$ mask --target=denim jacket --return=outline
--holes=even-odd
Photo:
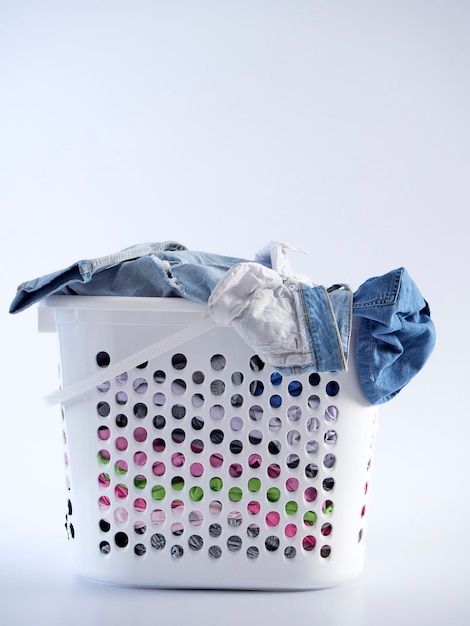
[[[98,259],[80,261],[63,270],[21,284],[9,310],[15,314],[51,294],[142,296],[147,297],[182,297],[208,304],[209,312],[215,321],[224,325],[232,325],[240,335],[265,361],[284,374],[312,371],[339,371],[347,369],[352,322],[358,320],[357,360],[361,386],[370,404],[380,404],[393,398],[423,366],[433,349],[435,341],[435,332],[428,305],[405,269],[399,268],[379,277],[370,278],[353,293],[347,285],[341,284],[327,288],[312,283],[305,277],[295,277],[283,260],[284,243],[271,248],[271,253],[258,256],[256,262],[211,253],[191,251],[175,241],[138,245]]]

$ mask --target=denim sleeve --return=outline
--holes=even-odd
[[[435,343],[435,328],[430,316],[430,308],[406,270],[400,267],[383,276],[369,279],[355,292],[353,300],[353,314],[360,318],[358,331],[357,350],[358,368],[362,387],[367,398],[374,405],[386,402],[395,396],[422,368],[433,350]]]

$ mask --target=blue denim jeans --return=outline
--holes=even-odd
[[[381,276],[368,279],[353,294],[347,285],[334,285],[327,289],[272,270],[269,255],[260,256],[256,262],[211,253],[191,251],[176,241],[138,245],[98,259],[80,261],[63,270],[21,284],[10,307],[10,313],[17,313],[51,294],[151,297],[182,297],[209,305],[209,312],[219,323],[232,325],[247,343],[257,351],[263,359],[284,375],[312,371],[339,371],[347,369],[352,322],[354,317],[358,321],[357,360],[362,389],[370,404],[380,404],[393,398],[421,369],[434,348],[435,330],[428,305],[406,270],[401,267]]]

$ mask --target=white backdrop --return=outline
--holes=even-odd
[[[0,620],[5,626],[37,623],[42,610],[46,623],[129,623],[138,607],[140,623],[169,622],[176,603],[180,620],[195,624],[251,622],[254,608],[272,624],[303,623],[315,617],[332,624],[464,624],[470,607],[465,585],[469,578],[468,517],[468,438],[466,318],[469,302],[467,286],[470,141],[470,4],[464,0],[360,0],[352,2],[308,0],[83,0],[79,2],[0,0],[0,183],[2,279],[1,306],[2,399],[0,475]],[[399,396],[381,409],[365,574],[341,589],[301,594],[236,594],[117,590],[76,580],[69,570],[65,550],[61,432],[58,409],[45,409],[40,398],[56,386],[55,338],[36,334],[36,308],[12,317],[7,311],[19,283],[86,258],[100,256],[139,242],[174,239],[191,248],[250,258],[271,239],[286,241],[310,251],[309,256],[291,255],[291,265],[318,283],[348,282],[355,288],[368,277],[405,265],[429,302],[437,331],[437,347],[425,368]]]

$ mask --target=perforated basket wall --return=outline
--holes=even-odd
[[[304,589],[337,585],[359,573],[363,565],[372,453],[377,410],[367,404],[360,390],[353,357],[348,373],[327,373],[282,377],[265,365],[230,328],[217,328],[155,358],[109,378],[106,371],[114,363],[203,317],[206,308],[181,300],[55,297],[46,302],[58,333],[62,384],[67,386],[98,371],[102,373],[102,383],[63,405],[67,490],[67,528],[74,568],[80,575],[100,581],[134,586],[281,589]]]

